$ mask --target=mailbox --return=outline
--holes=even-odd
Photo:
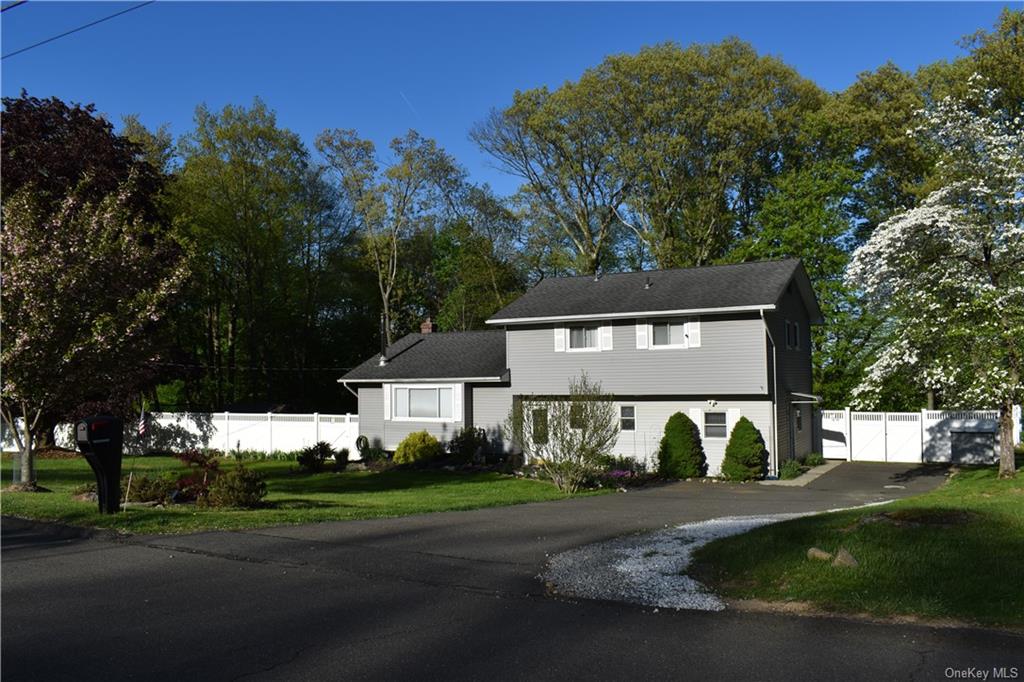
[[[113,416],[95,416],[81,420],[76,426],[76,439],[78,447],[89,463],[96,477],[98,502],[100,513],[116,513],[120,508],[120,484],[123,448],[123,423],[121,419]]]

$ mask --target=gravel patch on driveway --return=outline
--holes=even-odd
[[[768,515],[727,517],[684,524],[651,533],[624,537],[575,549],[555,555],[548,562],[541,577],[557,595],[625,602],[665,608],[716,611],[725,610],[725,603],[704,585],[685,574],[693,553],[698,548],[716,539],[743,533],[764,525],[815,514],[821,512],[805,512]]]

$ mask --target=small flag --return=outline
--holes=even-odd
[[[140,416],[138,424],[137,431],[139,437],[144,437],[146,433],[146,414],[144,410],[140,412]]]

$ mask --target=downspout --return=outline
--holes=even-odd
[[[777,407],[778,400],[777,365],[777,346],[772,335],[769,327],[765,318],[764,310],[762,308],[760,315],[767,335],[772,346],[772,388],[771,392],[772,396],[772,433],[771,437],[773,446],[772,454],[773,468],[775,475],[778,475],[778,435],[777,428],[778,424]],[[765,353],[767,361],[767,350]]]
[[[353,390],[344,380],[339,379],[338,382],[342,384],[344,388],[350,392],[354,396],[358,399],[358,392]]]

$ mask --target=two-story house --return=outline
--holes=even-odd
[[[674,412],[686,412],[700,429],[711,475],[718,473],[731,427],[744,415],[762,432],[770,451],[770,470],[775,473],[780,462],[812,451],[812,418],[810,326],[823,321],[809,278],[798,259],[730,265],[545,279],[487,321],[493,331],[437,333],[429,322],[338,380],[358,396],[360,433],[377,446],[392,451],[408,433],[425,429],[444,441],[467,424],[485,429],[494,442],[501,445],[501,428],[516,398],[566,395],[570,378],[585,372],[614,397],[621,428],[615,453],[654,463],[666,421]]]

